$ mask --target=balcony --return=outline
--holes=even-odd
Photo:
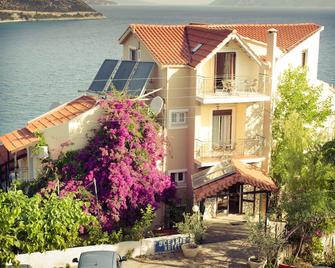
[[[239,77],[235,76],[234,79],[228,79],[225,77],[205,77],[199,76],[197,79],[197,90],[196,97],[199,102],[203,104],[237,103],[269,101],[271,97],[266,95],[266,87],[269,78],[263,75],[258,76],[260,77]]]
[[[200,167],[207,167],[215,165],[225,160],[233,158],[237,158],[246,163],[259,162],[264,160],[263,152],[264,142],[264,137],[257,135],[256,137],[248,139],[241,139],[236,142],[232,144],[217,144],[210,141],[203,141],[196,139],[195,146],[195,152],[194,159],[196,164]]]

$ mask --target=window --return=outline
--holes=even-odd
[[[170,127],[173,128],[183,128],[187,127],[187,110],[171,110],[170,113]]]
[[[213,112],[212,138],[213,146],[228,148],[232,147],[232,110],[218,110]]]
[[[174,181],[177,187],[181,187],[186,186],[186,174],[187,170],[185,169],[181,170],[175,170],[169,171],[169,176],[170,176],[172,181]]]
[[[304,50],[302,53],[302,67],[308,66],[307,65],[307,58],[308,54],[307,50]]]
[[[139,49],[133,48],[129,48],[129,59],[133,61],[138,61],[139,59]]]

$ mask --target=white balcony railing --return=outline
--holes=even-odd
[[[266,88],[268,79],[265,75],[261,75],[257,77],[238,77],[236,76],[232,78],[222,77],[217,76],[215,77],[207,77],[199,76],[197,79],[197,97],[203,98],[234,97],[253,97],[266,96]]]
[[[16,179],[22,181],[29,181],[33,179],[31,178],[29,178],[29,173],[28,168],[19,168],[17,169],[16,170],[16,177],[15,175],[15,171],[13,171],[10,173],[10,177],[12,180]]]
[[[218,144],[211,141],[206,141],[196,140],[195,147],[195,159],[199,161],[199,162],[206,161],[212,162],[235,156],[238,157],[245,157],[247,156],[258,157],[262,156],[263,152],[264,142],[264,137],[258,135],[254,138],[245,139],[241,139],[235,143],[223,144]]]

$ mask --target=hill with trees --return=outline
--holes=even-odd
[[[101,18],[102,14],[96,11],[86,3],[81,0],[0,0],[0,21],[28,21],[32,20],[55,19],[60,19],[97,18]]]

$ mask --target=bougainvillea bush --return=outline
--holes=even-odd
[[[102,99],[99,104],[105,111],[99,122],[100,126],[89,140],[87,146],[78,151],[69,153],[60,158],[57,164],[58,176],[60,180],[60,195],[75,192],[79,198],[88,200],[92,203],[88,209],[91,213],[97,216],[105,230],[110,231],[133,224],[141,215],[140,211],[150,205],[156,208],[160,201],[174,194],[174,188],[171,179],[158,169],[157,164],[163,158],[164,146],[163,138],[159,133],[159,126],[151,115],[149,109],[143,101],[132,100],[111,94],[107,99]],[[49,183],[49,188],[57,188],[55,181]],[[80,194],[85,192],[80,189],[84,189],[90,194]]]

